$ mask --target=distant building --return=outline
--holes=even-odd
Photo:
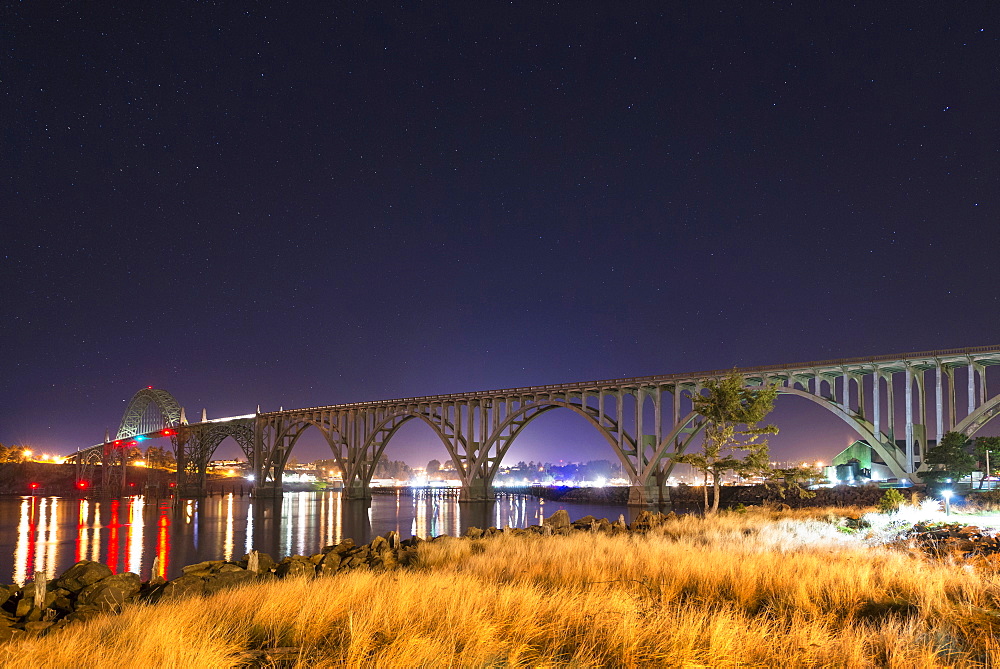
[[[876,481],[883,481],[895,477],[888,466],[872,447],[865,440],[856,440],[834,458],[830,467],[826,467],[826,475],[832,482],[847,483],[859,482],[865,479]],[[904,453],[906,444],[905,440],[896,440],[896,446]],[[936,444],[936,440],[927,440],[927,449],[933,448]],[[919,468],[920,461],[916,463]]]

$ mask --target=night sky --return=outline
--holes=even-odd
[[[194,419],[205,406],[210,417],[354,401],[1000,343],[996,249],[1000,240],[1000,11],[995,3],[743,3],[721,2],[170,3],[20,2],[0,8],[0,318],[0,442],[64,453],[101,441],[137,390],[150,384],[171,391]],[[829,413],[784,397],[772,418],[785,430],[771,441],[776,458],[830,458],[853,438],[850,430]],[[513,447],[510,460],[613,458],[598,434],[572,413],[553,412],[532,425]],[[389,447],[388,456],[420,464],[447,456],[428,428],[413,421]],[[314,434],[298,455],[308,460],[322,453]]]

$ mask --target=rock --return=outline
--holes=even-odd
[[[341,555],[333,551],[329,551],[323,558],[317,568],[317,574],[322,575],[330,575],[335,573],[339,570],[341,563]]]
[[[566,528],[570,527],[570,519],[568,511],[564,509],[559,509],[550,516],[544,519],[543,522],[545,526],[554,529]]]
[[[220,567],[225,561],[217,560],[219,561],[206,561],[192,565],[185,566],[181,568],[182,575],[204,576],[208,576]]]
[[[384,537],[378,536],[370,543],[370,549],[372,553],[379,553],[389,548],[389,543]]]
[[[472,526],[468,527],[463,536],[467,538],[474,539],[481,538],[483,535],[483,530]]]
[[[254,550],[241,561],[240,566],[245,568],[249,571],[255,571],[259,574],[269,573],[274,568],[276,564],[273,558],[269,554]],[[252,570],[251,558],[254,554],[256,557],[256,568]]]
[[[20,618],[26,617],[32,609],[37,609],[40,611],[53,605],[57,598],[55,591],[46,591],[42,600],[42,606],[36,606],[35,587],[36,583],[29,583],[24,586],[21,599],[18,601],[15,615]]]
[[[141,587],[139,575],[129,572],[110,576],[87,587],[79,593],[77,601],[79,605],[91,605],[103,610],[119,610],[124,603],[131,601],[138,595]]]
[[[76,606],[78,607],[63,620],[70,622],[84,622],[98,617],[103,614],[96,606]]]
[[[86,587],[102,579],[112,576],[112,570],[106,565],[98,562],[88,561],[80,561],[64,573],[60,578],[55,581],[56,586],[77,594]]]
[[[333,552],[334,552],[340,555],[343,555],[347,553],[356,548],[355,544],[353,540],[349,538],[347,538],[332,548]]]
[[[282,560],[277,566],[275,570],[275,575],[281,578],[300,576],[312,576],[315,572],[315,567],[308,559],[303,556],[292,556]]]
[[[162,599],[169,599],[204,594],[205,590],[205,581],[201,576],[185,575],[172,580],[164,585],[158,597],[151,597],[151,601],[156,601]]]
[[[636,517],[629,528],[633,531],[647,531],[660,525],[664,519],[659,513],[655,513],[648,510],[642,510]]]
[[[236,571],[229,570],[220,572],[206,579],[204,584],[206,594],[210,594],[246,583],[254,579],[257,575],[249,571],[238,568]]]
[[[27,635],[41,635],[45,633],[52,627],[54,623],[49,621],[39,621],[35,622],[29,622],[24,624],[24,629]]]

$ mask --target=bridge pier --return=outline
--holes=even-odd
[[[250,494],[252,498],[267,499],[279,499],[282,497],[283,491],[281,484],[268,481],[253,487]]]
[[[347,500],[366,500],[370,501],[372,497],[371,489],[368,482],[355,478],[349,485],[345,485],[343,492],[343,498]]]
[[[628,506],[641,506],[662,505],[671,504],[669,488],[654,482],[644,485],[634,485],[629,488]]]
[[[492,484],[484,479],[479,479],[463,485],[461,490],[459,502],[472,502],[493,501],[495,497]]]

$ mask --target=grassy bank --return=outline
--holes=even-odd
[[[130,607],[122,614],[68,627],[49,636],[0,646],[0,664],[6,667],[64,666],[69,667],[222,667],[287,662],[307,666],[694,666],[993,666],[1000,657],[1000,578],[991,572],[927,559],[920,554],[872,545],[865,532],[846,533],[829,513],[802,511],[780,514],[760,511],[709,518],[679,517],[646,534],[612,536],[579,532],[566,536],[524,536],[474,540],[441,540],[421,545],[417,567],[377,573],[366,571],[321,578],[272,581],[199,599]]]

